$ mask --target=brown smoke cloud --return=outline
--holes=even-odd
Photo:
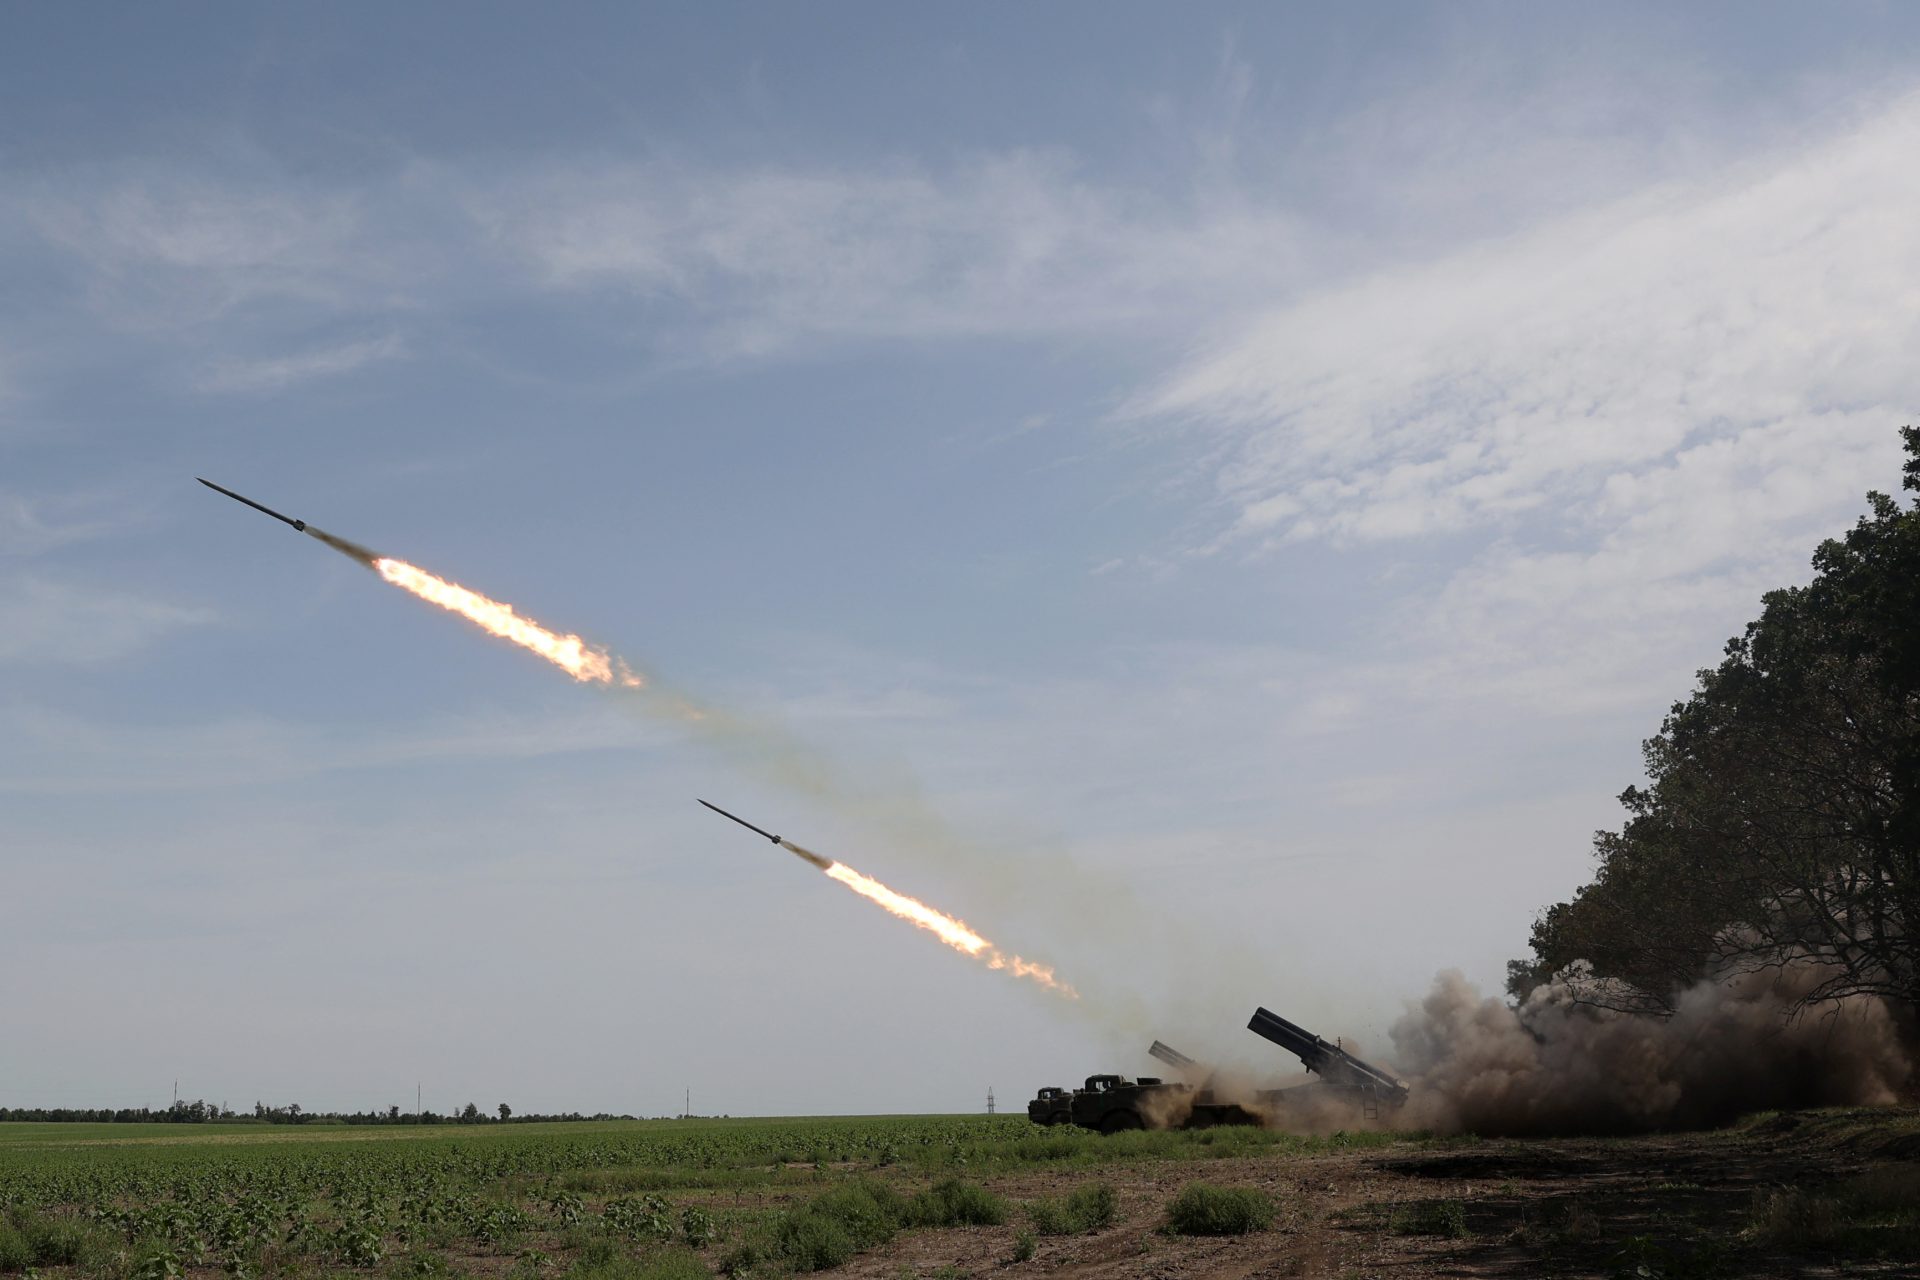
[[[1514,1135],[1630,1132],[1715,1125],[1756,1110],[1826,1105],[1889,1105],[1916,1079],[1909,1032],[1883,1000],[1859,996],[1800,1010],[1797,1001],[1827,975],[1819,965],[1805,964],[1700,983],[1680,995],[1674,1015],[1665,1019],[1595,1009],[1578,1003],[1576,987],[1563,980],[1536,988],[1517,1008],[1483,996],[1456,971],[1440,973],[1427,997],[1409,1008],[1391,1031],[1398,1066],[1414,1085],[1411,1099],[1393,1124],[1448,1132]]]

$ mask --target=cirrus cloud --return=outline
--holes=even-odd
[[[1206,441],[1222,524],[1198,552],[1259,551],[1300,544],[1414,548],[1443,535],[1471,539],[1479,548],[1428,591],[1412,593],[1394,629],[1400,653],[1368,677],[1466,695],[1497,687],[1575,707],[1636,695],[1699,664],[1701,635],[1732,629],[1765,589],[1801,572],[1812,543],[1845,523],[1865,488],[1898,475],[1898,426],[1920,395],[1920,223],[1912,218],[1920,177],[1904,159],[1920,147],[1920,97],[1908,97],[1842,135],[1699,183],[1666,185],[1628,201],[1289,304],[1233,329],[1138,396],[1132,414],[1182,421]]]

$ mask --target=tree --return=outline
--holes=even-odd
[[[476,1104],[469,1102],[462,1111],[459,1117],[462,1122],[472,1123],[479,1120],[480,1114]]]
[[[499,1120],[504,1123],[510,1119],[512,1112],[508,1104],[504,1103],[498,1104],[498,1112]]]
[[[1904,509],[1892,498],[1873,492],[1867,513],[1846,536],[1819,546],[1810,584],[1768,593],[1760,616],[1726,646],[1726,655],[1643,746],[1648,783],[1621,794],[1629,818],[1620,830],[1596,835],[1597,874],[1571,901],[1547,908],[1535,923],[1532,959],[1511,964],[1509,986],[1522,991],[1548,974],[1579,965],[1589,999],[1615,1007],[1667,1012],[1674,993],[1701,978],[1794,964],[1819,966],[1807,1003],[1869,993],[1920,1006],[1920,961],[1911,927],[1920,921],[1920,498]],[[1903,486],[1920,494],[1920,428],[1903,428],[1907,453]]]

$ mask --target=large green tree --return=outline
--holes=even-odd
[[[1647,783],[1621,795],[1629,817],[1620,830],[1596,835],[1597,874],[1571,901],[1548,907],[1535,923],[1532,958],[1510,966],[1516,995],[1554,972],[1580,971],[1588,998],[1617,1007],[1666,1012],[1675,993],[1703,978],[1794,964],[1811,977],[1804,989],[1810,1002],[1869,992],[1920,1006],[1920,962],[1912,929],[1920,920],[1920,497],[1908,506],[1873,492],[1869,511],[1847,535],[1819,546],[1810,584],[1768,593],[1761,613],[1644,745]],[[1920,493],[1920,429],[1907,426],[1904,488]]]

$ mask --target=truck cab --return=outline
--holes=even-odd
[[[1028,1103],[1028,1117],[1031,1122],[1045,1126],[1071,1123],[1071,1111],[1072,1093],[1065,1088],[1056,1086],[1041,1087],[1036,1097]]]

